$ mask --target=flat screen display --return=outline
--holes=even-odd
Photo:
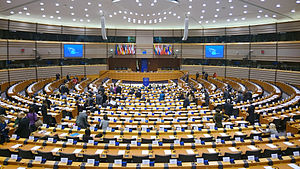
[[[206,46],[205,47],[205,57],[208,58],[224,58],[224,46],[222,45],[208,45]]]
[[[64,57],[83,57],[83,45],[79,44],[64,44]]]

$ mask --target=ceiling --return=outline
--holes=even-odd
[[[184,26],[184,19],[187,14],[189,18],[189,28],[192,29],[241,26],[300,20],[300,0],[178,0],[178,3],[170,2],[173,0],[120,0],[117,2],[112,2],[112,0],[0,0],[0,18],[39,23],[72,26],[95,27],[100,28],[100,13],[104,14],[106,22],[106,28],[127,29],[182,29]]]

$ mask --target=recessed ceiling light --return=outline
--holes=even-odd
[[[42,17],[46,17],[46,15],[42,15]]]
[[[71,13],[71,15],[74,15],[74,13]]]
[[[221,10],[217,8],[216,11],[220,11]]]
[[[294,9],[290,11],[293,13],[295,13],[295,9]]]
[[[192,13],[190,11],[186,13],[189,15]]]
[[[242,7],[246,8],[249,6],[245,5]]]
[[[6,3],[10,4],[11,2],[11,0],[7,0]]]
[[[44,11],[44,8],[41,8],[41,11]]]
[[[189,8],[191,9],[192,7],[190,4]]]
[[[209,21],[206,21],[206,23],[209,23]]]
[[[215,13],[214,17],[218,17],[217,13],[216,15]]]
[[[216,1],[216,4],[220,4],[220,1]]]
[[[230,13],[228,14],[231,16],[234,14]]]
[[[238,21],[237,17],[236,19],[235,17],[234,21]]]
[[[230,9],[233,9],[234,7],[235,6],[230,6]]]
[[[98,7],[101,7],[102,5],[103,4],[98,4]]]
[[[266,18],[269,17],[267,14],[265,16]]]
[[[201,19],[205,18],[203,17],[205,16],[200,16]]]
[[[233,0],[228,0],[229,3],[233,2],[231,1]]]
[[[260,10],[257,12],[261,13],[264,11]]]
[[[88,5],[91,5],[91,2],[88,2]]]
[[[117,15],[117,12],[115,12],[112,14]]]
[[[124,16],[123,15],[123,19],[126,19],[128,17]]]
[[[28,10],[28,8],[26,7],[22,8],[25,10]]]
[[[83,19],[80,19],[80,22],[83,22]]]
[[[243,11],[244,14],[248,13],[246,12],[248,11]]]
[[[201,6],[205,7],[207,5],[205,3]]]
[[[282,6],[279,4],[277,4],[276,7],[279,8]]]
[[[53,17],[55,16],[50,16],[51,19],[55,18]]]
[[[271,17],[275,18],[278,16],[274,15]]]
[[[61,12],[60,11],[56,11],[57,14]]]
[[[88,11],[88,9],[86,8],[83,10]]]
[[[39,4],[42,6],[45,4],[42,2]]]
[[[56,3],[55,6],[59,6],[59,3]]]
[[[20,11],[17,13],[22,14],[22,11]]]
[[[89,14],[87,14],[84,16],[89,17]]]
[[[75,22],[76,20],[74,17],[73,21]]]
[[[176,17],[179,19],[182,17],[178,16]]]
[[[241,20],[245,20],[244,16],[242,19],[241,17]]]
[[[70,9],[73,9],[75,7],[71,6],[70,5]]]
[[[231,19],[227,19],[227,22],[231,21],[229,20]]]
[[[10,14],[14,14],[14,11],[11,11]]]
[[[203,10],[200,12],[205,13],[205,10]]]
[[[296,3],[299,4],[300,4],[300,0],[296,0]]]
[[[60,17],[56,17],[60,20],[62,18]]]
[[[137,5],[141,7],[142,5],[142,3],[140,3]]]
[[[112,15],[109,15],[109,17],[112,17]]]
[[[258,15],[257,18],[261,18],[262,17]]]
[[[27,12],[26,15],[30,15],[31,14]]]
[[[88,22],[90,22],[89,18],[87,21]]]
[[[202,22],[203,21],[199,21],[197,22],[201,24]]]
[[[151,6],[154,6],[154,3],[151,3]]]

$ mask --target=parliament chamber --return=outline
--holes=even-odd
[[[123,168],[142,169],[166,169],[170,168],[195,169],[206,169],[210,168],[223,169],[300,169],[300,5],[300,1],[292,0],[256,0],[250,1],[236,0],[103,0],[80,1],[76,0],[2,0],[0,4],[0,169],[29,169],[48,168],[89,169],[98,168],[119,169]]]

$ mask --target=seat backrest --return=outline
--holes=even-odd
[[[86,162],[87,162],[88,159],[94,159],[96,161],[100,161],[100,159],[99,155],[93,155],[83,154],[83,161]]]
[[[123,155],[107,155],[107,162],[110,163],[114,163],[114,160],[119,159],[123,159]]]
[[[285,155],[294,155],[293,152],[299,151],[300,153],[300,147],[288,147],[285,152]]]
[[[217,138],[218,138],[225,141],[229,141],[231,137],[232,136],[217,136]]]
[[[152,143],[152,141],[156,140],[154,139],[146,139],[142,138],[142,143]]]
[[[250,150],[252,151],[247,150],[245,154],[247,158],[249,156],[254,156],[260,158],[261,156],[261,150]]]
[[[196,160],[196,155],[194,154],[184,155],[186,154],[179,154],[179,161],[186,162],[195,162]]]
[[[68,158],[68,160],[76,161],[76,155],[72,153],[68,154],[70,153],[60,153],[60,157],[63,158]]]
[[[11,157],[11,151],[8,149],[0,149],[0,152],[1,156],[7,157]]]
[[[274,150],[269,149],[265,149],[263,155],[264,153],[264,157],[271,157],[272,153],[273,154],[281,155],[281,150],[280,149]]]
[[[169,163],[169,161],[171,157],[171,155],[155,155],[155,162],[158,163]]]
[[[181,138],[181,141],[185,143],[194,143],[195,142],[194,138]]]
[[[164,143],[174,143],[175,139],[167,139],[163,138],[162,141]]]
[[[42,156],[43,159],[50,160],[54,160],[54,156],[53,156],[52,152],[46,152],[38,151],[37,150],[38,156]]]
[[[132,162],[135,163],[142,163],[142,159],[143,160],[149,159],[149,156],[148,155],[144,156],[137,156],[133,155],[132,158]]]
[[[218,161],[219,159],[219,155],[218,157],[219,153],[203,153],[202,156],[203,159],[204,157],[204,160],[213,161]]]
[[[116,143],[117,139],[115,138],[103,138],[103,142],[105,143],[109,143],[111,141],[115,141]]]
[[[34,156],[30,150],[25,150],[19,149],[19,156],[26,159],[34,159]]]
[[[241,159],[241,152],[239,153],[233,153],[225,152],[225,156],[224,154],[225,157],[230,157],[230,159],[239,160]]]
[[[201,139],[200,137],[201,141],[208,142],[212,142],[213,141],[213,137],[201,137]]]

